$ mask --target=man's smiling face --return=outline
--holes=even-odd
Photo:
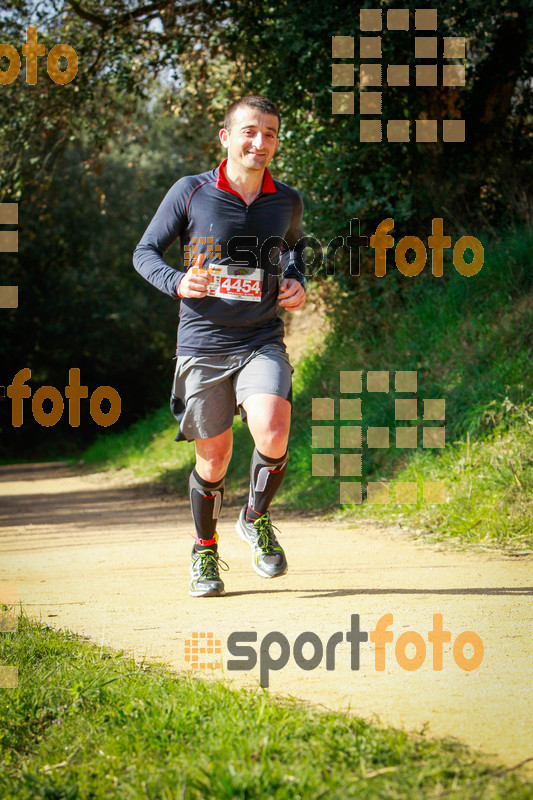
[[[277,137],[278,127],[278,120],[275,115],[265,114],[258,110],[251,107],[241,106],[235,110],[232,116],[230,129],[221,129],[220,134],[220,140],[223,146],[227,148],[228,154],[228,159],[234,166],[254,171],[261,170],[265,168],[271,160],[277,147],[279,141]]]

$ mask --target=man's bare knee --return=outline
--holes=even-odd
[[[199,475],[205,480],[211,482],[217,481],[224,477],[231,459],[232,451],[232,443],[227,441],[209,442],[205,440],[196,440],[195,444],[196,450],[196,469]]]
[[[230,459],[220,458],[215,458],[208,460],[197,458],[196,465],[196,470],[203,479],[210,482],[214,482],[222,479],[227,471]]]
[[[283,456],[287,449],[288,439],[288,433],[284,427],[277,428],[276,427],[263,431],[258,435],[256,435],[255,442],[257,448],[264,456],[275,458]]]

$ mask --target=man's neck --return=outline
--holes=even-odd
[[[264,169],[256,171],[254,170],[242,170],[237,166],[227,160],[225,168],[226,177],[231,188],[238,193],[244,200],[249,205],[261,192],[264,176]]]

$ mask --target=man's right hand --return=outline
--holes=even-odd
[[[205,259],[205,253],[200,253],[192,266],[188,270],[182,279],[179,285],[179,295],[185,298],[201,298],[207,295],[209,283],[213,280],[213,276],[208,273],[207,270],[201,269]]]

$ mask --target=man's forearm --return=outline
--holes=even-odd
[[[307,283],[305,276],[305,251],[306,241],[304,232],[302,228],[303,204],[300,196],[296,193],[297,199],[291,224],[285,236],[286,246],[282,246],[281,253],[281,265],[283,278],[296,278],[305,288]]]
[[[165,262],[163,256],[182,233],[187,222],[185,206],[188,195],[188,186],[187,179],[180,179],[168,191],[144,233],[133,254],[133,263],[135,268],[144,278],[161,291],[173,297],[178,296],[177,290],[179,284],[185,273],[175,269]]]
[[[307,282],[305,275],[305,261],[303,255],[296,250],[290,250],[282,254],[281,261],[283,278],[296,278],[306,289]]]
[[[133,263],[136,270],[140,274],[155,287],[167,294],[173,297],[178,296],[178,286],[185,273],[175,269],[166,263],[163,258],[152,245],[139,243],[134,252],[133,257]]]

